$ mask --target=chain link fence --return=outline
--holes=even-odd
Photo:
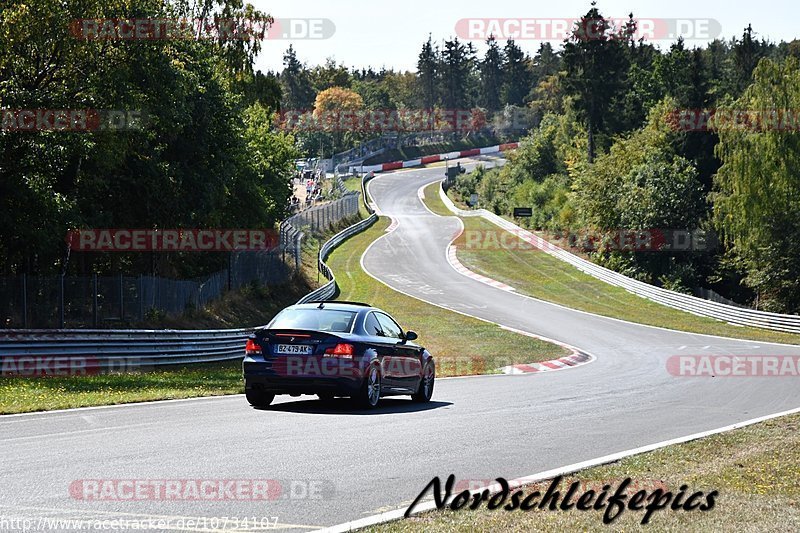
[[[253,282],[265,285],[284,284],[291,276],[291,270],[283,260],[281,250],[238,252],[230,254],[229,268],[200,279],[180,280],[145,275],[137,276],[22,276],[0,278],[0,328],[47,328],[118,327],[148,318],[152,313],[167,314],[179,314],[191,309],[198,309],[218,298],[226,291],[236,289]]]
[[[312,207],[298,213],[282,221],[280,225],[280,239],[281,249],[285,251],[285,260],[294,262],[295,268],[299,270],[301,263],[302,239],[305,232],[309,231],[319,233],[327,230],[343,219],[358,215],[360,192],[346,191],[340,198],[327,203]]]
[[[339,189],[340,198],[305,210],[284,220],[280,225],[280,247],[267,251],[234,252],[230,254],[228,268],[200,279],[182,280],[143,275],[137,276],[28,276],[0,277],[0,328],[119,328],[150,318],[154,315],[180,314],[189,310],[202,308],[226,292],[254,282],[264,285],[275,285],[287,282],[295,271],[301,269],[303,232],[324,232],[341,220],[358,214],[360,192],[343,192]]]

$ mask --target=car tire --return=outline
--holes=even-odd
[[[380,400],[381,384],[382,381],[380,369],[377,364],[373,364],[367,369],[363,384],[360,391],[354,398],[360,406],[369,409],[376,408]]]
[[[421,403],[429,402],[432,396],[435,383],[435,367],[433,363],[429,362],[425,367],[422,378],[419,383],[419,387],[416,393],[412,395],[412,400]]]
[[[255,390],[250,390],[245,393],[247,401],[254,407],[266,407],[270,405],[274,399],[275,395],[267,392]]]

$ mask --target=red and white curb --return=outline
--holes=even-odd
[[[591,362],[596,358],[589,354],[584,353],[571,346],[552,339],[547,339],[528,332],[504,326],[499,327],[509,331],[559,345],[571,351],[570,355],[557,359],[536,363],[508,365],[499,369],[503,374],[525,374],[555,371],[580,366]],[[515,292],[514,288],[497,280],[475,273],[463,265],[457,258],[457,249],[456,245],[450,245],[447,250],[447,261],[460,274],[495,288],[509,292]]]
[[[452,268],[461,274],[472,279],[499,289],[509,292],[512,292],[516,289],[508,285],[498,281],[481,275],[471,271],[461,264],[457,257],[457,250],[455,245],[450,245],[447,250],[447,259]]]
[[[585,353],[570,345],[553,339],[542,337],[538,335],[506,326],[501,326],[501,328],[518,334],[536,338],[545,342],[556,344],[572,352],[570,355],[557,359],[535,363],[508,365],[499,370],[505,374],[526,374],[556,371],[579,366],[590,363],[596,359],[593,355]]]
[[[539,363],[517,364],[504,367],[500,369],[504,374],[522,374],[537,373],[561,370],[578,366],[591,362],[592,356],[580,352],[557,359]]]
[[[518,148],[519,142],[513,142],[487,147],[477,148],[455,152],[436,154],[422,157],[414,160],[400,161],[367,166],[350,166],[350,172],[375,173],[414,167],[442,161],[508,151]]]
[[[394,231],[398,226],[399,225],[399,221],[395,218],[394,217],[390,217],[391,222],[390,224],[385,231],[386,233],[390,233]]]

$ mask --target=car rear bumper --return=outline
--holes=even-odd
[[[285,360],[255,360],[247,357],[243,364],[243,371],[246,391],[258,390],[276,394],[311,394],[324,393],[346,395],[352,395],[359,391],[363,382],[362,373],[356,363],[339,361],[328,358],[322,360],[311,357],[306,364],[299,365],[285,364]]]

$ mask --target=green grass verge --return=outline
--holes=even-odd
[[[0,377],[0,414],[18,413],[158,400],[236,394],[243,392],[240,360],[210,364],[179,366],[156,370],[84,376],[30,378],[26,377]],[[307,233],[303,241],[303,249],[301,271],[290,284],[278,287],[249,286],[227,294],[207,308],[157,322],[142,324],[153,328],[176,327],[190,329],[218,329],[258,326],[268,323],[274,315],[286,306],[292,304],[317,285],[316,255],[320,244],[345,226],[354,223],[356,218],[342,222],[323,234]]]
[[[623,479],[630,477],[640,487],[629,491],[629,496],[641,488],[651,493],[659,487],[677,494],[681,485],[688,485],[688,492],[719,490],[714,508],[706,512],[663,509],[654,513],[645,527],[640,524],[645,512],[626,510],[609,526],[602,523],[603,510],[579,511],[574,509],[567,511],[488,511],[484,503],[479,510],[435,511],[405,520],[370,528],[365,531],[398,533],[416,531],[460,532],[465,531],[626,531],[646,529],[650,531],[793,531],[800,522],[800,435],[800,414],[775,419],[737,430],[627,458],[614,463],[584,470],[564,478],[560,485],[562,494],[573,481],[582,481],[581,492],[591,489],[599,490],[608,482],[616,488]],[[537,490],[543,493],[550,484],[546,482],[525,487],[525,495]]]
[[[20,377],[5,377],[0,380],[0,414],[18,413],[158,400],[243,393],[241,362],[236,360],[217,363],[177,367],[173,369],[86,376],[28,378]]]
[[[493,246],[488,249],[468,248],[465,234],[456,240],[458,258],[467,267],[473,271],[505,283],[516,288],[518,292],[572,308],[638,323],[690,332],[753,340],[800,344],[800,335],[762,329],[736,326],[710,318],[701,317],[661,305],[600,281],[545,253],[534,249],[528,244],[483,218],[475,217],[462,217],[465,231],[495,232],[499,239],[492,242],[506,242],[507,246]],[[443,204],[438,194],[438,182],[425,188],[425,197],[428,207],[436,213],[452,215]],[[504,241],[499,240],[500,234],[507,234]]]
[[[427,186],[423,189],[424,197],[424,202],[429,209],[435,213],[442,216],[454,216],[452,212],[446,207],[440,196],[439,189],[440,191],[440,180]]]
[[[560,357],[569,353],[559,346],[504,330],[497,326],[428,304],[397,292],[373,278],[361,269],[360,259],[369,244],[382,235],[389,223],[388,219],[382,218],[367,230],[350,238],[332,252],[327,263],[335,273],[340,292],[338,299],[370,303],[391,313],[405,327],[419,333],[419,343],[427,348],[437,359],[437,376],[489,373],[502,366],[510,364],[536,362]]]
[[[350,178],[343,180],[343,184],[348,190],[361,192],[361,180],[360,176],[355,178]],[[363,198],[359,196],[359,211],[361,218],[367,218],[369,214],[364,204]]]

